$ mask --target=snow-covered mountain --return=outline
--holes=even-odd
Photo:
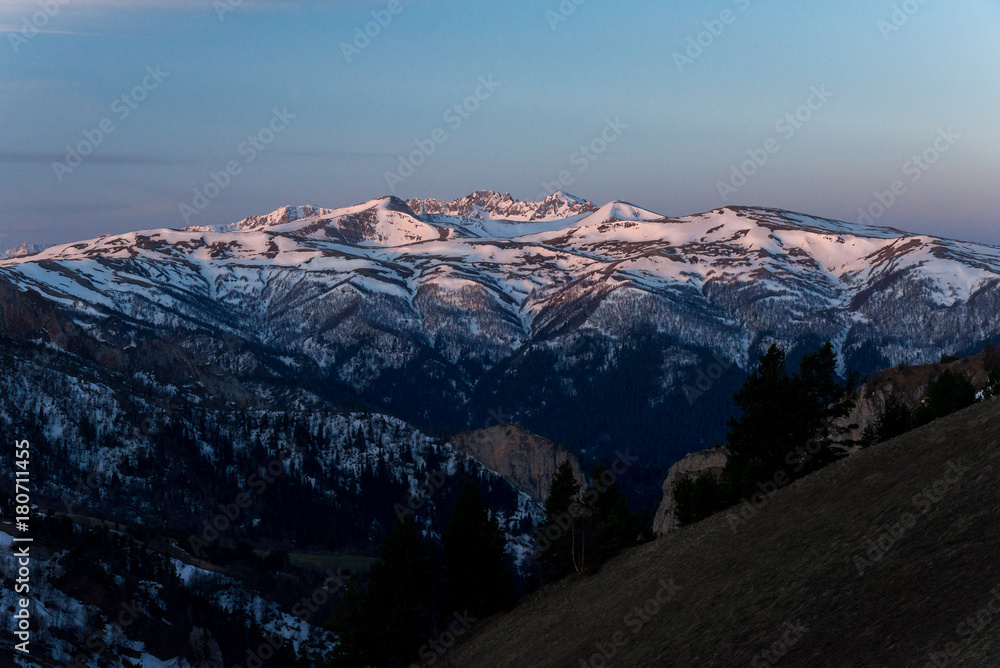
[[[560,191],[549,196],[541,202],[528,202],[516,200],[508,193],[502,194],[491,191],[479,191],[468,196],[449,202],[443,202],[433,199],[411,199],[406,203],[413,211],[419,214],[452,217],[487,219],[515,222],[539,222],[564,220],[569,217],[593,211],[595,208],[591,203]]]
[[[22,243],[21,245],[7,250],[0,253],[0,259],[4,259],[20,257],[31,255],[42,251],[51,246],[48,245],[42,245],[27,243]]]
[[[229,373],[291,379],[310,378],[418,423],[480,425],[499,410],[547,435],[566,438],[581,448],[627,438],[674,458],[698,444],[684,441],[687,411],[725,412],[697,401],[706,393],[725,398],[735,379],[773,341],[795,350],[830,338],[848,367],[864,371],[904,363],[920,363],[972,349],[1000,333],[1000,248],[823,219],[780,210],[731,207],[681,218],[668,218],[622,201],[600,207],[560,192],[540,202],[522,202],[496,192],[478,192],[453,202],[383,198],[345,208],[290,207],[225,226],[131,232],[53,247],[33,256],[0,260],[0,279],[55,302],[95,336],[131,344],[169,332],[184,347],[213,359]],[[645,437],[626,425],[641,414],[678,426],[673,444],[646,426]],[[212,358],[220,335],[247,342],[238,352]]]

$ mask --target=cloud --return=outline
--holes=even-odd
[[[397,154],[377,152],[361,151],[327,150],[287,150],[275,152],[277,154],[291,157],[319,159],[349,159],[356,158],[373,159],[398,158]]]
[[[137,9],[174,10],[198,10],[213,11],[213,3],[208,0],[71,0],[71,5],[75,8],[98,7],[107,7],[119,10]],[[374,3],[364,0],[228,0],[228,4],[234,9],[300,9],[310,7],[327,7],[348,6]],[[24,13],[37,11],[39,7],[39,0],[0,0],[0,12]]]
[[[147,155],[92,155],[85,158],[88,164],[139,166],[148,165],[176,165],[197,164],[197,161],[189,159]],[[42,164],[46,165],[64,160],[66,156],[62,154],[58,154],[39,152],[0,152],[0,163],[13,164]]]
[[[98,36],[98,33],[76,31],[60,30],[33,27],[31,31],[31,35],[38,34],[63,35],[86,36]],[[0,24],[0,33],[21,33],[24,28],[24,23],[19,25],[9,24]]]

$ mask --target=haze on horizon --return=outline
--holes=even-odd
[[[448,200],[482,189],[508,191],[517,199],[534,199],[559,187],[596,204],[621,198],[668,216],[681,216],[733,204],[773,207],[854,222],[862,209],[879,214],[873,222],[915,232],[1000,244],[1000,190],[993,185],[1000,168],[1000,74],[1000,5],[985,0],[844,2],[816,7],[758,0],[719,0],[675,8],[638,0],[610,3],[591,0],[514,1],[498,5],[400,0],[130,0],[0,0],[0,250],[24,242],[57,243],[135,229],[228,223],[295,203],[337,208],[388,194]]]

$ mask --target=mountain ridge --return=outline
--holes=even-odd
[[[775,342],[794,353],[831,339],[844,370],[871,371],[900,364],[924,363],[972,349],[1000,335],[1000,249],[996,247],[819,218],[777,209],[730,207],[674,219],[621,201],[600,206],[560,192],[540,202],[521,202],[506,194],[483,190],[449,203],[384,197],[348,207],[294,206],[225,226],[128,232],[54,247],[32,256],[0,260],[0,278],[53,302],[95,333],[129,346],[164,330],[180,335],[195,353],[220,333],[248,342],[242,354],[225,360],[225,370],[238,375],[251,368],[294,384],[309,378],[350,390],[362,401],[414,423],[464,430],[483,423],[500,409],[531,430],[585,452],[588,467],[612,452],[612,441],[625,438],[646,452],[651,467],[664,466],[722,436],[734,385],[769,345]],[[691,410],[710,429],[696,435],[680,416]],[[642,423],[668,425],[671,441]],[[718,377],[704,377],[719,364],[728,371]]]

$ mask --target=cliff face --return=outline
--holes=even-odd
[[[990,345],[984,351],[972,356],[951,361],[933,364],[895,367],[876,372],[854,393],[855,408],[844,424],[856,424],[857,428],[849,436],[859,440],[866,427],[873,425],[884,408],[886,399],[892,394],[915,409],[923,401],[928,385],[945,370],[967,377],[978,391],[986,385],[989,373],[995,364],[1000,362],[1000,348]]]
[[[729,452],[724,446],[699,452],[691,453],[671,467],[663,484],[663,497],[653,521],[653,530],[658,535],[666,534],[676,529],[678,525],[676,517],[676,502],[674,496],[674,492],[678,483],[687,475],[696,478],[704,472],[710,472],[716,476],[720,476],[729,458]]]
[[[488,428],[459,434],[452,438],[451,442],[459,452],[466,454],[507,479],[518,489],[528,494],[536,501],[543,502],[548,496],[552,478],[563,461],[569,461],[579,483],[586,486],[587,480],[576,457],[550,440],[534,434],[518,425],[504,424]]]
[[[1000,347],[989,346],[983,352],[969,357],[933,364],[895,367],[876,372],[856,390],[853,399],[856,407],[842,423],[858,425],[848,436],[856,440],[861,438],[865,429],[875,423],[884,408],[886,400],[892,394],[915,409],[923,401],[928,385],[939,375],[946,370],[968,378],[976,389],[980,390],[986,385],[989,373],[995,364],[1000,363]],[[687,474],[696,479],[702,472],[709,471],[717,476],[721,475],[729,456],[728,451],[723,447],[690,454],[670,468],[663,485],[663,497],[654,519],[653,530],[658,535],[666,534],[677,528],[675,492],[677,483]]]

